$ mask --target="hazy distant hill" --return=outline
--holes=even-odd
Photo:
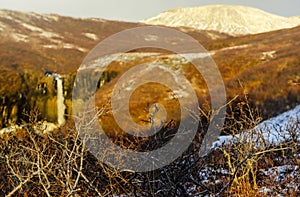
[[[148,24],[159,25],[163,25],[175,27],[189,27],[201,30],[213,30],[234,35],[256,34],[259,33],[272,31],[287,28],[291,28],[300,25],[300,20],[293,18],[289,18],[283,17],[268,13],[258,9],[250,7],[240,6],[216,5],[211,5],[207,6],[188,8],[182,8],[171,10],[166,11],[154,17],[144,21],[144,22]]]

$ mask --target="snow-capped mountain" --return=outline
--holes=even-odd
[[[289,17],[289,19],[298,24],[300,24],[300,16],[292,16],[294,17]]]
[[[182,8],[173,10],[169,10],[162,13],[154,17],[142,22],[149,24],[156,25],[162,25],[176,27],[188,27],[197,29],[202,30],[213,30],[225,33],[232,35],[237,35],[254,34],[276,30],[294,27],[300,25],[300,19],[296,17],[290,17],[290,18],[278,16],[255,8],[243,6],[214,5],[190,8]]]

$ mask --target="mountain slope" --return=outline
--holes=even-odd
[[[70,108],[70,101],[73,85],[73,81],[77,70],[88,52],[104,39],[114,34],[126,29],[144,26],[146,24],[106,20],[93,18],[87,19],[67,17],[54,14],[41,14],[30,12],[25,12],[6,10],[0,10],[0,97],[2,102],[0,104],[0,128],[14,122],[17,118],[19,122],[23,120],[24,116],[24,111],[30,111],[34,108],[38,109],[42,117],[45,118],[45,113],[51,112],[51,118],[46,120],[56,119],[56,108],[55,103],[57,87],[56,82],[53,78],[45,76],[45,73],[56,73],[63,76],[64,93],[66,98],[66,105],[68,105],[68,113],[71,113]],[[214,40],[210,38],[228,38],[228,35],[210,31],[200,31],[189,28],[180,28],[180,30],[192,36],[202,43],[208,43]]]
[[[298,24],[300,24],[300,16],[292,16],[294,17],[289,17],[289,19]]]
[[[237,114],[244,110],[247,111],[247,102],[252,107],[259,110],[259,115],[266,119],[275,116],[300,104],[300,61],[299,57],[300,47],[300,41],[297,36],[299,35],[300,27],[281,30],[256,35],[252,35],[216,41],[207,46],[220,70],[225,84],[228,101],[237,96],[240,97],[229,104],[228,109],[232,109]],[[147,54],[139,57],[138,54],[131,54],[136,56],[135,60],[131,57],[133,61],[127,62],[121,59],[109,65],[119,73],[113,80],[103,86],[96,95],[97,106],[104,106],[108,101],[117,82],[124,72],[136,65],[156,63],[161,63],[171,68],[175,68],[181,71],[191,83],[200,99],[200,103],[205,103],[204,99],[210,97],[202,77],[195,76],[196,71],[191,64],[183,60],[178,55],[154,54],[156,55]],[[144,111],[150,103],[162,103],[171,116],[173,120],[178,120],[177,103],[170,99],[170,90],[164,87],[158,87],[154,85],[143,86],[130,97],[132,103],[131,110],[134,120],[140,124],[144,124],[148,117],[148,113]],[[103,117],[102,122],[111,125],[103,125],[109,127],[114,123],[111,113]],[[137,70],[133,75],[131,82],[134,84],[134,79],[144,73]],[[126,84],[125,92],[134,88]],[[180,93],[181,97],[185,95],[185,90]],[[243,118],[242,116],[237,115],[236,119]],[[119,103],[126,103],[125,99]],[[120,100],[124,98],[119,96]]]
[[[287,28],[291,28],[299,25],[300,21],[293,18],[287,18],[268,13],[258,9],[249,7],[241,6],[215,5],[210,5],[208,6],[199,7],[191,8],[183,8],[172,10],[166,11],[162,13],[157,16],[144,21],[145,23],[155,25],[163,25],[175,27],[181,27],[179,26],[188,27],[204,30],[213,30],[225,33],[232,35],[237,35],[254,34]]]
[[[98,43],[109,36],[126,29],[137,27],[145,25],[140,23],[133,23],[92,18],[88,19],[66,17],[52,14],[40,14],[29,12],[25,12],[6,10],[0,10],[0,54],[2,54],[0,60],[0,65],[7,66],[14,64],[20,64],[39,65],[40,69],[66,73],[76,71],[76,70],[87,53]],[[207,42],[213,37],[229,37],[226,35],[214,32],[199,31],[187,28],[182,30],[194,37],[201,42]]]
[[[65,101],[67,108],[66,114],[71,115],[71,105],[73,82],[78,68],[89,50],[102,40],[113,34],[126,29],[146,25],[139,23],[130,23],[97,19],[82,19],[52,15],[46,15],[3,10],[5,11],[0,11],[0,60],[0,95],[2,99],[0,106],[0,120],[4,126],[21,116],[24,109],[28,110],[38,108],[42,111],[55,113],[48,106],[53,106],[56,110],[56,81],[44,75],[47,70],[63,75]],[[211,31],[200,31],[189,28],[177,28],[198,40],[206,49],[210,51],[222,74],[226,87],[229,100],[237,95],[242,95],[246,93],[252,106],[260,108],[265,119],[300,104],[299,67],[299,38],[300,27],[291,28],[262,34],[233,37]],[[125,60],[114,61],[109,67],[97,98],[100,106],[106,103],[105,97],[109,96],[118,78],[131,67],[139,64],[159,62],[167,66],[181,70],[191,82],[198,96],[203,100],[209,96],[204,81],[191,64],[165,52],[157,51],[156,55],[149,53],[149,49],[143,49],[127,54]],[[144,121],[148,114],[138,110],[147,108],[148,103],[169,101],[170,91],[164,87],[144,86],[132,98],[135,104],[132,109],[135,118]],[[178,115],[176,105],[173,101],[166,105],[174,115]],[[167,41],[176,46],[178,38],[168,37]],[[87,82],[92,81],[92,77],[83,80]],[[221,39],[211,39],[212,35]],[[20,37],[25,39],[16,39],[16,35]],[[156,99],[152,95],[159,95]],[[45,114],[40,115],[45,119]],[[135,76],[141,76],[137,72]],[[112,121],[106,121],[107,125]],[[180,95],[184,95],[184,90]]]

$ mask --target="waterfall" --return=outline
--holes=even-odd
[[[63,82],[60,76],[55,76],[55,78],[57,82],[57,114],[57,121],[59,126],[60,126],[64,125],[65,121],[65,116],[64,118],[65,112],[66,107],[64,103],[63,88]]]

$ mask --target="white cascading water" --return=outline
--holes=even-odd
[[[57,121],[59,126],[61,126],[65,124],[65,119],[64,114],[65,116],[65,111],[66,107],[64,103],[63,88],[63,82],[60,76],[55,77],[55,78],[57,82],[57,114]]]

